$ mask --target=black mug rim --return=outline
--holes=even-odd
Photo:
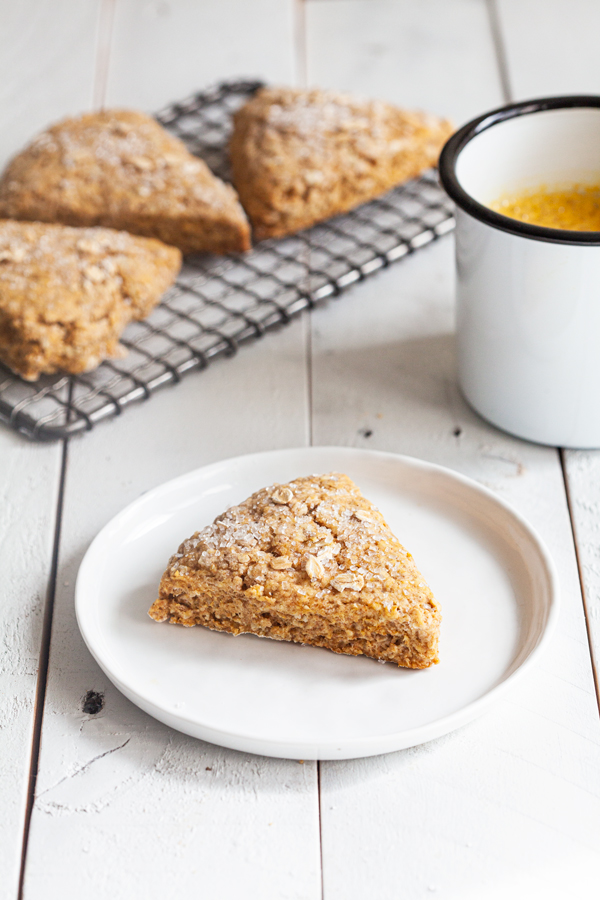
[[[486,113],[470,121],[451,136],[442,149],[439,161],[439,173],[441,182],[447,193],[457,206],[475,218],[499,230],[526,238],[548,242],[575,245],[600,245],[600,231],[579,231],[556,229],[534,225],[513,219],[496,212],[475,200],[460,184],[456,175],[456,162],[463,149],[473,138],[494,125],[515,117],[555,109],[580,108],[600,108],[600,95],[567,95],[535,99],[509,104]]]

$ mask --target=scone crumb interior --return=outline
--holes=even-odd
[[[152,619],[190,626],[200,625],[237,634],[246,632],[323,647],[342,653],[368,656],[415,668],[424,668],[438,661],[440,611],[432,593],[409,554],[392,533],[378,509],[366,499],[348,476],[336,473],[298,478],[287,484],[262,489],[218,517],[213,524],[184,541],[171,560],[161,582],[158,598],[149,611]]]

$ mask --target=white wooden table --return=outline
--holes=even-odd
[[[135,900],[139,898],[390,900],[528,900],[600,896],[600,723],[593,673],[600,654],[600,454],[538,447],[504,435],[481,421],[461,400],[454,378],[452,238],[445,238],[345,294],[343,298],[158,395],[70,444],[35,445],[0,427],[0,900]],[[481,481],[517,507],[543,535],[559,568],[564,602],[557,634],[544,660],[483,718],[436,742],[387,756],[348,762],[279,761],[233,752],[174,733],[135,708],[114,689],[87,653],[75,623],[72,591],[79,562],[94,535],[123,506],[162,481],[221,457],[312,442],[398,451],[443,464]],[[1,163],[40,127],[62,115],[105,103],[153,110],[223,77],[250,75],[278,83],[306,83],[355,91],[452,116],[457,124],[508,99],[564,92],[600,92],[597,38],[600,28],[598,0],[109,0],[0,0],[0,147]],[[104,694],[105,707],[96,715],[82,712],[82,699],[90,689]]]

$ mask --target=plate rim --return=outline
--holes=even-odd
[[[545,543],[537,531],[513,505],[476,480],[449,467],[407,455],[373,449],[331,445],[276,449],[235,456],[209,463],[165,481],[142,493],[112,517],[95,536],[86,550],[77,573],[74,600],[77,624],[87,649],[105,674],[118,690],[143,711],[176,730],[203,740],[236,750],[277,758],[336,759],[361,758],[408,748],[445,735],[479,716],[535,664],[548,645],[556,626],[560,607],[560,585],[555,563]],[[509,674],[479,697],[451,713],[421,725],[387,734],[317,741],[280,740],[258,737],[209,725],[182,711],[174,712],[159,705],[147,694],[125,683],[104,659],[86,626],[89,610],[85,600],[86,580],[95,555],[114,530],[118,530],[125,518],[141,506],[201,473],[237,464],[265,460],[270,456],[279,457],[305,453],[307,457],[319,453],[332,453],[354,458],[385,459],[413,468],[440,474],[483,496],[487,501],[498,506],[524,530],[537,554],[546,583],[546,617],[538,639],[525,658]],[[312,748],[320,750],[318,754],[308,755]],[[341,743],[346,749],[336,746]]]

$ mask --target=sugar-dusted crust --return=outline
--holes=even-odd
[[[236,634],[248,632],[267,637],[310,644],[346,654],[365,655],[412,668],[424,668],[438,662],[438,640],[441,617],[437,603],[410,555],[389,529],[383,517],[346,475],[336,473],[306,477],[258,491],[243,503],[224,512],[215,522],[185,541],[170,561],[160,583],[159,596],[148,613],[155,621],[207,627]]]
[[[41,134],[11,162],[0,180],[0,217],[60,223],[75,226],[106,226],[160,239],[188,253],[207,251],[219,253],[244,251],[250,248],[249,225],[234,190],[212,174],[204,162],[191,155],[181,141],[170,135],[152,118],[139,112],[123,110],[107,110],[64,120]]]
[[[27,380],[35,380],[40,374],[61,371],[79,373],[95,367],[105,358],[119,354],[119,337],[129,321],[147,316],[176,277],[181,264],[180,251],[159,241],[102,228],[77,229],[65,226],[0,220],[0,360]]]
[[[253,226],[256,239],[286,235],[348,210],[419,174],[436,163],[441,149],[453,129],[447,120],[418,112],[408,112],[381,101],[364,101],[332,91],[267,88],[260,91],[236,113],[230,147],[234,183]]]

